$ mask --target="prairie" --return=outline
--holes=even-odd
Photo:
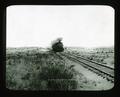
[[[71,47],[69,48],[67,48],[66,51],[68,53],[75,54],[79,56],[83,57],[92,61],[94,61],[105,65],[110,67],[114,68],[114,48],[113,47],[99,48],[93,48],[89,49],[83,48],[79,48],[75,47],[77,48]]]
[[[76,76],[76,71],[69,65],[65,64],[64,60],[61,59],[52,52],[44,49],[38,48],[17,48],[7,49],[6,62],[6,87],[10,89],[17,90],[69,90],[76,89],[77,85]]]
[[[95,74],[84,68],[80,66],[81,65],[76,63],[69,61],[71,60],[63,59],[58,56],[53,52],[49,49],[44,48],[33,47],[29,48],[7,48],[6,51],[6,86],[8,89],[17,90],[97,90],[108,89],[114,85],[104,80]],[[113,48],[99,48],[95,49],[73,48],[67,47],[63,53],[65,52],[78,55],[88,59],[94,61],[107,65],[114,68],[114,52]],[[91,73],[91,79],[90,77],[89,73],[90,75]],[[106,87],[109,86],[111,86],[110,87]]]

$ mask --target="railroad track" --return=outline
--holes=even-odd
[[[71,60],[80,64],[84,67],[93,72],[100,76],[113,83],[114,81],[114,68],[109,67],[102,64],[100,64],[96,62],[91,61],[81,57],[77,56],[73,54],[68,54],[66,53],[62,54],[64,53],[60,53],[57,55],[65,57]]]

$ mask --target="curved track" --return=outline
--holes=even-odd
[[[110,67],[106,66],[102,64],[100,64],[96,62],[91,61],[81,57],[77,56],[73,54],[61,53],[60,53],[57,55],[65,57],[73,61],[77,62],[83,66],[84,67],[88,69],[102,77],[107,79],[107,80],[112,82],[113,84],[114,80],[114,69]]]

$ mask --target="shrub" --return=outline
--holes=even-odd
[[[53,60],[53,62],[49,60],[47,63],[48,63],[48,64],[41,67],[41,71],[38,72],[36,77],[34,78],[35,82],[36,83],[32,83],[32,87],[35,88],[43,89],[52,90],[50,89],[55,90],[62,90],[66,89],[67,90],[76,88],[77,84],[77,81],[73,80],[70,79],[75,79],[76,73],[74,69],[72,68],[69,67],[71,66],[66,66],[65,63]],[[43,82],[44,82],[44,85],[40,84]]]
[[[55,79],[51,79],[49,80],[48,81],[48,90],[72,90],[77,88],[77,81],[76,80],[68,79],[57,79],[59,80]]]
[[[76,76],[76,72],[73,67],[75,66],[68,66],[68,64],[64,64],[66,63],[61,59],[57,57],[56,56],[53,52],[49,52],[49,53],[36,54],[28,55],[21,55],[19,59],[15,57],[14,59],[14,55],[8,59],[7,58],[6,69],[6,84],[7,88],[12,89],[19,90],[64,90],[75,89],[77,85]]]

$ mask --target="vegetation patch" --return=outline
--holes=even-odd
[[[19,52],[11,52],[13,53],[8,52],[6,59],[6,84],[7,88],[15,90],[69,90],[76,89],[77,87],[77,83],[76,76],[77,74],[73,67],[72,67],[69,65],[65,64],[64,60],[61,59],[55,56],[57,55],[52,52],[32,53],[31,52],[33,51],[27,51],[29,53],[26,53],[26,51],[23,53]]]

